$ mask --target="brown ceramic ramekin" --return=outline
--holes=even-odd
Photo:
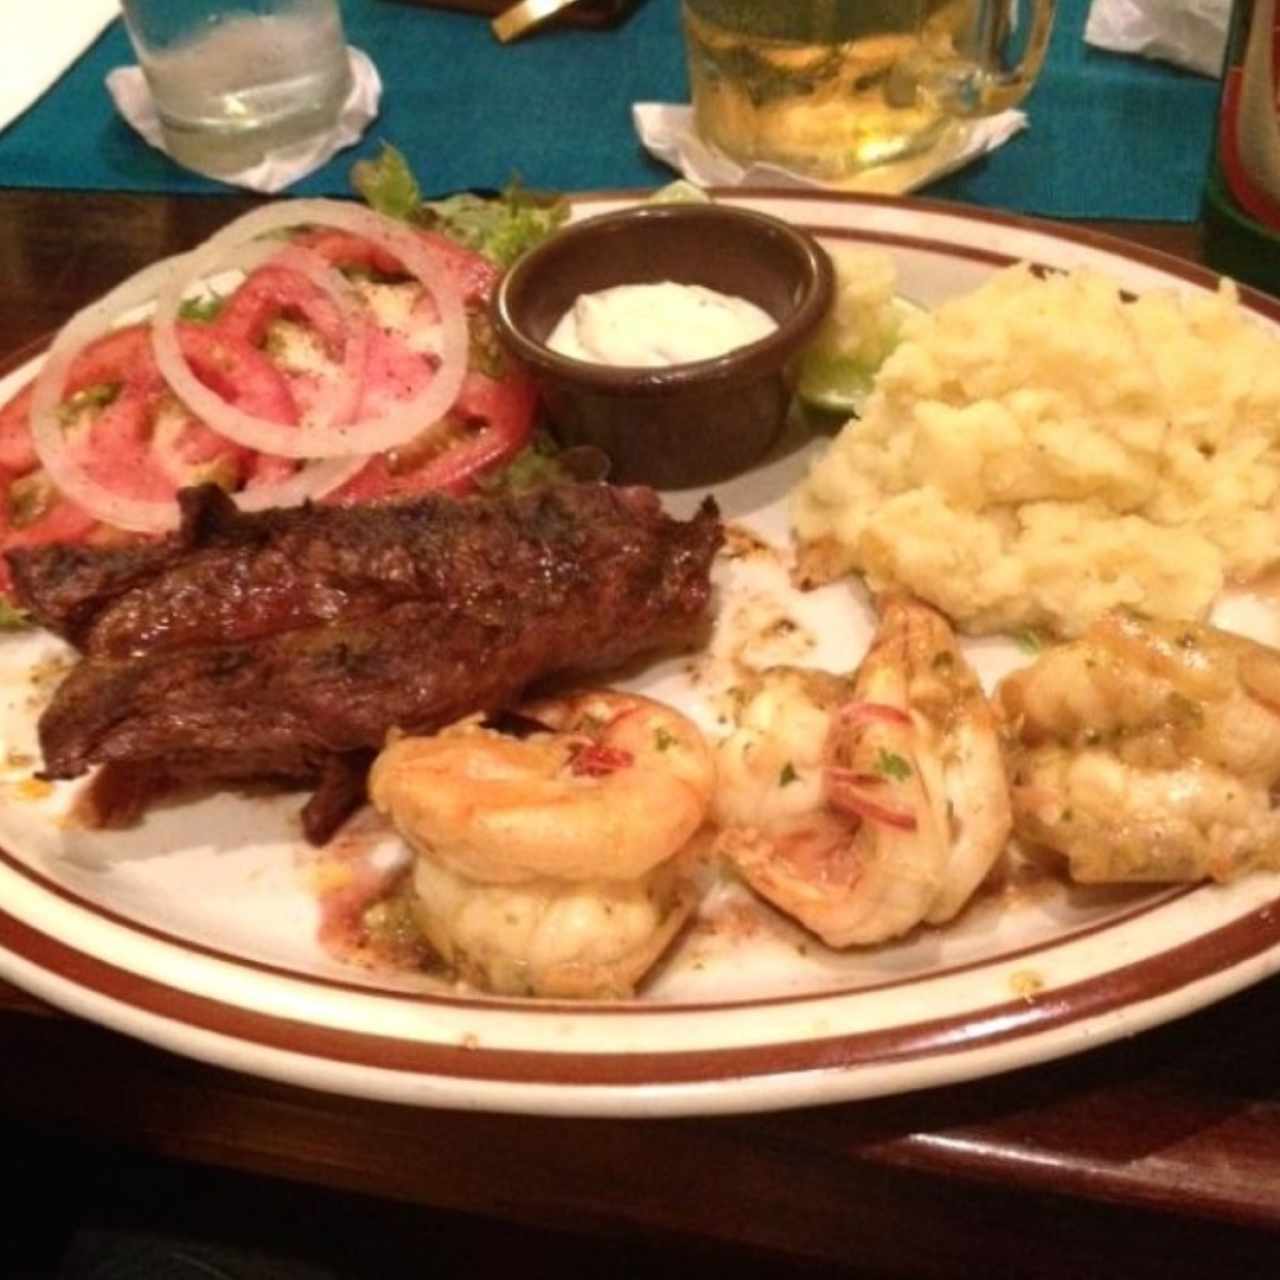
[[[724,479],[757,463],[779,436],[791,396],[790,367],[830,307],[834,286],[831,260],[810,234],[770,216],[712,203],[649,205],[593,217],[563,229],[521,259],[508,273],[493,296],[492,317],[501,340],[533,373],[560,442],[598,446],[612,458],[611,480],[683,489]],[[579,296],[622,284],[660,282],[695,284],[749,300],[766,310],[779,326],[768,336],[715,358],[665,367],[614,367],[565,357],[545,345],[554,326]]]

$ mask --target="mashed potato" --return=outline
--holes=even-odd
[[[848,423],[793,496],[793,520],[800,545],[799,578],[811,583],[861,571],[873,590],[901,586],[937,605],[970,633],[1039,628],[1074,636],[1103,611],[1124,604],[1156,617],[1200,618],[1227,580],[1247,580],[1280,559],[1280,342],[1242,309],[1229,282],[1214,295],[1186,297],[1163,291],[1125,302],[1113,281],[1087,269],[1041,279],[1022,265],[999,273],[978,290],[907,323],[905,338],[882,368],[864,416]]]

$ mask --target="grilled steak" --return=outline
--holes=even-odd
[[[568,486],[520,499],[459,501],[436,495],[410,502],[352,507],[301,507],[244,516],[216,486],[208,485],[181,493],[182,526],[174,536],[154,542],[111,548],[52,546],[8,553],[18,598],[40,624],[69,640],[86,654],[121,656],[224,642],[240,642],[332,621],[377,617],[394,604],[424,600],[454,605],[465,599],[471,612],[502,616],[537,578],[544,607],[557,608],[555,592],[617,560],[639,573],[646,556],[680,558],[681,543],[677,524],[663,517],[652,491],[591,485]]]
[[[244,516],[213,487],[183,495],[184,524],[173,538],[135,548],[33,550],[9,555],[20,599],[40,620],[78,644],[87,655],[62,684],[39,722],[46,778],[72,778],[99,763],[141,772],[158,786],[271,778],[308,786],[324,780],[345,791],[392,727],[429,733],[466,714],[500,708],[535,680],[556,673],[613,667],[641,652],[688,638],[701,622],[709,597],[709,568],[723,533],[712,502],[688,523],[670,519],[649,490],[577,484],[513,498],[457,500],[435,496],[406,503],[350,508],[314,507]],[[334,797],[325,794],[312,805],[309,835],[327,837]]]

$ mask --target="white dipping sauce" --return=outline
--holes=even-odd
[[[590,363],[632,367],[662,367],[710,359],[765,337],[778,326],[764,310],[749,301],[701,286],[663,282],[621,285],[579,297],[554,328],[546,344],[557,353]]]

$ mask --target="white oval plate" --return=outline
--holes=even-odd
[[[1018,882],[980,899],[956,924],[877,949],[832,954],[731,884],[719,884],[673,953],[633,1003],[575,1005],[485,998],[456,991],[431,978],[372,973],[337,963],[318,941],[317,856],[296,835],[297,796],[219,797],[158,809],[132,832],[82,832],[62,822],[75,784],[38,797],[29,783],[37,710],[31,669],[62,650],[44,636],[0,641],[0,976],[71,1012],[185,1055],[294,1084],[404,1103],[518,1112],[642,1116],[761,1110],[855,1099],[969,1079],[1069,1054],[1186,1014],[1267,976],[1280,965],[1280,879],[1259,875],[1231,886],[1155,891],[1092,891]],[[927,305],[975,287],[995,269],[1019,258],[1054,267],[1097,266],[1131,289],[1212,289],[1216,277],[1188,264],[1099,236],[993,212],[886,198],[739,192],[721,197],[810,226],[824,238],[882,244],[897,258],[902,293]],[[778,559],[765,554],[717,565],[720,614],[727,627],[785,612],[799,625],[755,657],[849,669],[859,660],[872,625],[865,603],[846,585],[793,598]],[[785,445],[767,466],[716,490],[723,509],[782,550],[787,544],[782,499],[820,443]],[[682,705],[714,729],[719,672],[713,656],[691,678],[687,662],[657,664],[629,683]],[[987,683],[1024,659],[1005,641],[967,645]],[[1275,642],[1280,636],[1270,610],[1244,599],[1224,621]],[[1247,292],[1246,301],[1264,322],[1280,327],[1280,302]],[[601,195],[575,202],[576,218],[630,201]],[[31,364],[0,382],[1,400],[31,374]],[[668,505],[686,509],[699,494],[675,494]],[[366,838],[358,818],[345,849]]]

